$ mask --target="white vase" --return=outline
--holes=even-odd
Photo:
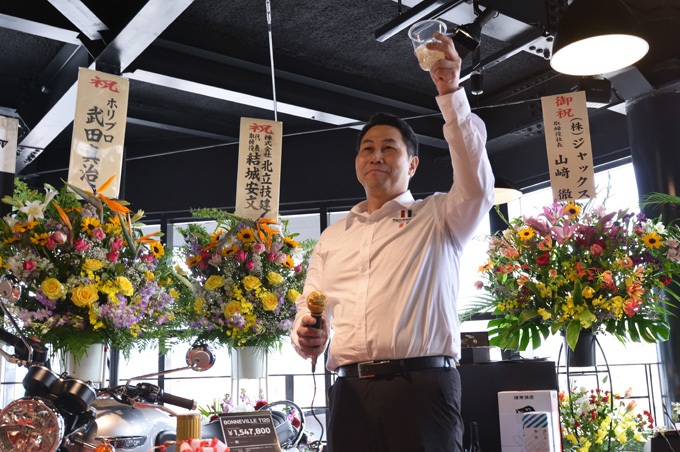
[[[88,347],[86,351],[80,359],[76,359],[73,354],[69,352],[65,353],[64,370],[71,376],[86,381],[103,384],[105,380],[106,360],[106,352],[104,344],[93,344]]]
[[[265,350],[261,348],[248,346],[244,348],[239,348],[231,351],[232,379],[252,379],[265,378],[267,375],[267,354]]]

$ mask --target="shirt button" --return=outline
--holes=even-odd
[[[368,243],[363,243],[363,247],[368,247]]]
[[[366,267],[361,267],[361,272],[364,273],[366,272]]]

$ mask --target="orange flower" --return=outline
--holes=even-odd
[[[201,260],[201,256],[199,255],[195,255],[197,256],[192,256],[187,259],[185,263],[190,268],[195,267]]]

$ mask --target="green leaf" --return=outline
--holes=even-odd
[[[566,334],[567,343],[572,350],[574,350],[575,346],[578,341],[579,334],[581,330],[581,323],[577,320],[573,320],[569,322],[567,327]]]
[[[583,304],[582,289],[582,288],[581,284],[579,280],[576,280],[574,284],[574,288],[572,294],[573,301],[575,305],[579,305]]]
[[[564,324],[564,322],[561,322],[557,323],[553,323],[550,327],[550,333],[553,334],[553,335],[558,333],[562,328]]]
[[[635,322],[632,318],[630,318],[626,320],[627,326],[627,332],[633,342],[640,342],[640,337],[637,330],[637,326]]]
[[[137,256],[137,252],[138,250],[136,247],[136,243],[131,236],[130,233],[125,225],[127,225],[126,224],[123,218],[120,213],[117,213],[119,219],[122,226],[122,230],[128,244],[134,256]]]
[[[524,310],[520,315],[518,321],[520,325],[526,322],[526,321],[539,315],[537,311],[535,310]]]
[[[590,328],[592,324],[596,319],[596,316],[587,309],[578,314],[578,318],[582,323],[585,328]]]

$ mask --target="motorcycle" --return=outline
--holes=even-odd
[[[0,327],[0,340],[15,349],[13,355],[0,348],[0,354],[10,362],[28,369],[22,383],[26,391],[24,396],[8,404],[0,413],[0,452],[115,452],[116,448],[131,452],[146,452],[154,447],[175,439],[176,421],[170,417],[176,413],[160,404],[169,404],[191,410],[196,408],[195,401],[167,393],[157,386],[149,383],[130,385],[130,381],[188,369],[201,371],[209,369],[214,363],[215,358],[207,345],[195,345],[187,354],[187,367],[130,379],[123,385],[112,388],[96,389],[92,384],[64,373],[58,374],[51,370],[48,347],[36,340],[25,338],[6,305],[18,299],[22,290],[17,279],[10,275],[0,276],[0,309],[17,333],[17,336]],[[145,433],[139,434],[141,425]]]

